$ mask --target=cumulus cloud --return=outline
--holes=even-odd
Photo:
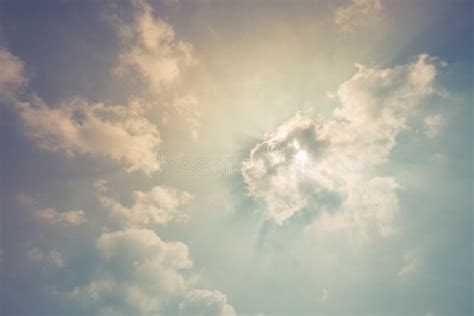
[[[190,269],[193,264],[189,256],[188,246],[180,242],[163,241],[153,230],[138,228],[132,228],[112,232],[102,233],[97,242],[97,248],[102,259],[103,269],[99,270],[95,279],[86,285],[77,287],[65,294],[71,300],[82,302],[89,310],[107,315],[114,314],[122,315],[138,314],[142,315],[160,313],[171,303],[182,301],[181,305],[188,314],[197,315],[202,312],[206,315],[235,315],[233,308],[228,304],[225,296],[218,291],[198,290],[191,290],[189,280],[183,275],[184,271]]]
[[[51,250],[49,253],[45,253],[42,249],[36,247],[31,249],[28,252],[28,257],[32,262],[45,263],[49,264],[58,268],[64,268],[65,262],[65,260],[63,254],[59,251],[55,249]]]
[[[351,30],[355,27],[357,27],[365,24],[372,19],[377,18],[381,11],[383,7],[381,0],[350,0],[338,7],[336,9],[334,13],[334,22],[342,28],[346,32]]]
[[[344,229],[362,237],[369,230],[374,230],[384,237],[397,231],[391,225],[392,219],[398,210],[397,183],[393,177],[370,176],[372,168],[387,162],[389,155],[396,143],[396,137],[400,132],[409,128],[410,119],[415,116],[424,97],[436,92],[433,85],[436,74],[435,60],[428,55],[422,54],[412,63],[389,68],[369,67],[358,65],[358,71],[348,80],[339,86],[337,93],[339,104],[334,110],[332,118],[314,120],[300,113],[282,124],[276,131],[265,135],[264,140],[252,149],[249,158],[243,162],[242,173],[250,195],[265,202],[268,218],[280,224],[302,212],[317,213],[316,227],[328,230]]]
[[[109,105],[102,103],[93,103],[77,98],[53,108],[46,105],[41,99],[36,97],[30,102],[17,102],[16,107],[18,113],[24,126],[26,134],[42,148],[46,150],[66,153],[70,157],[80,154],[96,157],[106,157],[120,162],[128,172],[139,170],[149,173],[159,170],[160,166],[156,153],[157,148],[161,141],[159,133],[155,125],[148,121],[144,112],[144,105],[138,100],[131,101],[127,106],[115,105]]]
[[[181,315],[210,316],[235,316],[236,312],[232,306],[228,304],[226,296],[219,291],[218,290],[194,289],[187,294],[179,306]]]
[[[1,68],[0,77],[0,98],[8,98],[12,97],[16,93],[18,89],[26,83],[26,79],[24,73],[24,64],[21,59],[14,55],[10,53],[7,49],[0,47],[0,70]]]
[[[184,68],[191,65],[196,62],[192,52],[192,45],[185,41],[176,40],[174,31],[171,25],[158,18],[155,18],[152,6],[145,1],[136,1],[135,4],[136,11],[134,15],[133,22],[129,23],[119,21],[117,24],[118,33],[123,47],[123,51],[119,57],[120,63],[117,69],[119,75],[129,67],[139,72],[143,77],[147,79],[155,90],[161,93],[163,88],[177,80],[180,76]]]
[[[102,234],[97,242],[97,247],[107,269],[100,272],[95,280],[84,286],[73,289],[68,295],[72,299],[78,300],[105,314],[112,312],[118,314],[143,314],[156,313],[162,310],[171,299],[184,295],[186,288],[186,282],[179,270],[191,268],[192,264],[188,254],[188,247],[180,242],[164,242],[151,230],[143,229],[129,229]]]
[[[437,115],[433,115],[425,117],[423,122],[424,124],[424,134],[430,138],[435,138],[438,134],[444,124],[444,120],[442,116],[439,114],[435,114]]]
[[[138,99],[131,100],[128,105],[110,105],[98,102],[94,103],[80,98],[76,98],[53,107],[49,106],[39,97],[35,95],[27,101],[22,101],[15,95],[18,88],[26,83],[23,63],[20,59],[4,49],[0,48],[0,97],[9,97],[8,102],[18,114],[25,129],[25,133],[42,148],[51,151],[63,152],[72,157],[78,154],[87,155],[95,157],[106,157],[120,162],[128,172],[139,170],[149,173],[156,171],[160,168],[156,153],[157,147],[161,141],[160,135],[155,125],[148,120],[145,115],[145,105]]]
[[[176,39],[175,31],[171,25],[159,18],[155,17],[153,7],[145,1],[136,1],[133,21],[126,23],[123,19],[117,18],[115,23],[121,43],[121,52],[119,56],[119,63],[116,69],[117,75],[122,75],[128,71],[133,71],[142,77],[163,106],[173,108],[179,117],[183,118],[190,127],[192,138],[198,138],[199,116],[197,97],[189,92],[183,94],[179,93],[179,86],[186,70],[197,62],[193,52],[193,47],[189,42]]]
[[[85,213],[83,210],[70,210],[63,212],[59,212],[54,209],[50,208],[40,209],[35,211],[35,215],[41,220],[48,223],[55,224],[78,225],[82,224],[86,222]]]
[[[103,191],[99,198],[102,205],[108,209],[113,216],[131,225],[140,224],[144,225],[153,224],[165,224],[175,219],[181,219],[186,218],[187,214],[184,207],[187,203],[191,201],[192,197],[188,192],[180,191],[170,188],[162,186],[156,186],[147,192],[139,191],[133,191],[133,204],[129,207],[124,206],[119,202],[110,197]],[[100,182],[103,190],[104,184]]]
[[[268,216],[280,224],[300,210],[304,208],[310,199],[314,201],[327,193],[317,194],[307,194],[306,188],[311,188],[316,181],[326,182],[321,188],[333,185],[314,172],[313,153],[317,155],[325,146],[324,141],[316,139],[313,134],[317,128],[317,124],[306,117],[296,114],[293,118],[282,124],[275,133],[266,135],[265,140],[252,149],[249,159],[243,162],[242,173],[251,196],[263,199],[267,206]],[[307,157],[302,161],[296,156]]]

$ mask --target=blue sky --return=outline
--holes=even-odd
[[[1,315],[472,315],[472,273],[472,86],[473,61],[472,2],[359,0],[278,2],[256,1],[5,1],[0,1],[1,286]]]

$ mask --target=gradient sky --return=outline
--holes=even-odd
[[[0,83],[1,315],[466,315],[473,315],[472,148],[473,3],[469,1],[388,1],[382,0],[288,1],[144,1],[24,1],[0,0]]]

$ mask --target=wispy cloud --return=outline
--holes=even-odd
[[[424,124],[424,134],[430,138],[435,138],[438,134],[445,123],[445,122],[444,118],[439,114],[435,114],[437,115],[433,115],[425,117],[423,122]]]
[[[412,250],[408,251],[406,251],[403,256],[403,260],[404,264],[398,274],[401,277],[405,277],[410,274],[414,272],[418,269],[419,263],[419,255],[416,251]]]
[[[37,218],[43,222],[50,224],[58,224],[75,226],[83,224],[86,222],[86,216],[84,210],[79,209],[79,210],[72,209],[65,211],[58,211],[53,208],[40,208],[37,204],[32,197],[24,194],[20,194],[16,196],[17,202],[24,207],[28,209],[33,211],[33,213]]]
[[[119,15],[113,19],[119,37],[121,41],[121,51],[119,57],[119,62],[114,72],[120,76],[131,73],[138,74],[140,79],[144,80],[146,85],[159,100],[162,106],[171,107],[177,115],[186,121],[190,128],[192,137],[198,138],[199,117],[198,104],[196,97],[189,91],[181,91],[180,86],[186,71],[198,62],[194,54],[193,47],[189,42],[177,39],[173,27],[163,20],[155,16],[153,7],[145,1],[136,1],[134,7],[133,21],[129,23],[124,21]]]
[[[42,249],[35,247],[37,248],[31,248],[28,252],[28,257],[32,262],[41,263],[46,263],[53,266],[57,268],[64,268],[65,262],[65,260],[63,254],[59,251],[55,249],[51,250],[49,253],[45,253]]]
[[[24,64],[21,59],[14,55],[6,49],[0,46],[0,70],[1,68],[0,77],[0,98],[11,98],[17,91],[21,87],[27,82],[26,77],[24,73]]]
[[[166,22],[154,16],[154,11],[151,5],[144,1],[136,1],[133,21],[129,23],[123,21],[118,16],[115,22],[119,37],[122,43],[122,51],[119,57],[120,62],[116,70],[118,74],[122,74],[127,68],[131,68],[135,70],[147,80],[155,91],[159,94],[163,93],[163,89],[176,82],[182,74],[183,70],[196,62],[192,52],[192,45],[188,42],[175,39],[175,32],[172,26]]]
[[[328,290],[325,288],[323,288],[322,291],[321,302],[324,303],[328,300],[329,294]]]
[[[349,32],[356,28],[366,24],[378,18],[380,13],[383,8],[382,1],[380,0],[350,0],[336,8],[334,15],[334,21],[337,25],[341,27],[343,31]]]
[[[54,209],[50,208],[45,208],[47,209],[42,209],[35,211],[35,215],[41,220],[48,223],[55,224],[78,225],[82,224],[86,222],[85,213],[83,210],[70,210],[63,212],[59,212]]]

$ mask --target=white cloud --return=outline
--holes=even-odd
[[[186,94],[188,95],[176,97],[174,100],[174,106],[178,114],[184,119],[191,130],[191,135],[194,139],[198,139],[198,130],[200,125],[199,120],[200,113],[197,110],[198,103],[196,97],[190,94]]]
[[[10,53],[7,49],[0,47],[0,98],[9,98],[14,96],[18,89],[26,83],[26,79],[24,73],[24,63],[16,56]]]
[[[64,268],[65,262],[65,260],[63,254],[59,251],[55,249],[51,250],[49,253],[45,253],[42,249],[36,247],[31,249],[28,252],[28,257],[32,262],[36,262],[41,263],[39,262],[47,263],[54,266],[58,268]]]
[[[190,268],[192,263],[188,256],[188,249],[186,245],[180,242],[163,242],[154,231],[146,229],[131,228],[129,229],[102,234],[97,242],[97,246],[101,255],[108,260],[115,259],[122,259],[125,261],[133,261],[147,258],[143,261],[153,261],[157,266],[177,270]]]
[[[419,264],[419,256],[417,252],[412,250],[405,252],[405,253],[403,257],[404,264],[401,270],[399,271],[398,275],[401,277],[405,277],[410,274],[414,272],[418,268]]]
[[[97,242],[97,247],[104,261],[105,270],[101,271],[95,280],[84,286],[75,288],[67,294],[70,298],[81,301],[89,306],[106,314],[112,312],[119,314],[141,314],[156,313],[162,310],[170,300],[183,296],[186,289],[186,281],[180,271],[192,267],[192,262],[188,255],[188,247],[180,242],[164,242],[151,230],[143,229],[129,229],[102,234]]]
[[[186,218],[187,214],[184,207],[193,198],[189,193],[176,190],[171,188],[160,186],[155,186],[148,192],[138,191],[133,191],[133,204],[128,208],[102,192],[99,198],[103,206],[110,210],[111,214],[124,221],[128,224],[140,224],[144,225],[153,224],[165,224],[173,220]]]
[[[320,187],[332,186],[326,179],[321,178],[317,173],[311,172],[314,167],[313,160],[318,153],[325,146],[323,141],[315,138],[313,134],[317,128],[317,124],[306,117],[298,114],[280,126],[275,133],[266,135],[264,142],[259,144],[251,151],[249,160],[243,162],[242,173],[251,196],[264,199],[267,206],[268,216],[280,224],[302,209],[310,202],[308,198],[317,199],[312,193],[308,195],[303,187],[311,187],[319,181],[323,182]],[[302,165],[296,156],[301,152],[309,154],[309,161],[308,166]]]
[[[321,302],[324,303],[328,300],[329,294],[326,288],[324,288],[323,287],[322,292]]]
[[[126,68],[131,67],[139,72],[143,77],[147,79],[156,91],[161,92],[164,87],[175,82],[181,75],[183,69],[195,63],[195,59],[192,54],[192,47],[190,43],[183,41],[175,40],[175,33],[171,25],[160,19],[154,17],[153,8],[145,1],[135,1],[136,12],[132,23],[127,23],[120,21],[117,25],[119,36],[123,46],[123,50],[119,57],[120,63],[117,69],[119,74],[124,72]]]
[[[447,158],[445,154],[437,152],[433,154],[431,160],[436,163],[441,164],[445,163],[447,160]]]
[[[40,209],[35,211],[36,216],[43,221],[51,224],[55,224],[59,223],[69,225],[78,225],[82,224],[86,222],[85,213],[83,210],[70,210],[63,212],[59,212],[54,209],[50,208]]]
[[[80,209],[77,210],[73,209],[66,211],[60,212],[52,208],[39,208],[31,196],[23,194],[16,195],[17,202],[24,207],[32,210],[35,216],[45,223],[54,224],[62,224],[74,226],[76,225],[80,225],[86,222],[86,217],[84,211]]]
[[[337,7],[334,13],[334,22],[338,25],[345,31],[350,31],[354,28],[368,23],[368,21],[378,18],[380,12],[383,8],[381,0],[351,0],[346,2],[346,4]]]
[[[143,104],[137,100],[132,100],[128,106],[108,105],[101,103],[91,103],[85,100],[77,98],[53,108],[48,106],[39,98],[33,98],[32,102],[17,102],[16,108],[28,136],[36,142],[43,149],[52,151],[63,152],[71,157],[80,154],[96,157],[106,157],[120,162],[128,172],[142,170],[147,173],[156,171],[160,168],[156,153],[157,148],[161,140],[157,129],[145,116]]]
[[[76,98],[52,108],[45,104],[42,99],[34,95],[30,101],[19,101],[15,94],[19,87],[26,83],[23,63],[20,59],[4,49],[0,48],[0,97],[9,97],[9,101],[17,112],[24,126],[26,134],[37,143],[41,148],[52,151],[64,152],[73,158],[76,154],[105,157],[118,161],[129,171],[142,170],[147,173],[155,172],[160,168],[156,153],[157,147],[161,141],[158,129],[145,117],[145,106],[139,99],[133,99],[127,106],[109,105],[102,103],[92,103],[80,98]]]
[[[118,18],[115,23],[122,46],[116,73],[122,75],[131,70],[139,74],[145,81],[156,97],[160,99],[160,104],[164,106],[171,106],[179,117],[183,118],[189,126],[193,139],[198,137],[199,118],[198,103],[196,96],[189,92],[182,94],[179,88],[184,74],[189,67],[197,63],[192,46],[189,42],[176,39],[175,31],[171,25],[155,16],[152,6],[145,1],[136,1],[133,21],[128,23]]]
[[[336,213],[331,210],[323,210],[318,218],[312,224],[308,229],[322,233],[321,232],[337,233],[344,230],[355,244],[360,244],[369,240],[371,233],[377,233],[382,237],[386,237],[398,232],[397,228],[393,226],[392,222],[399,209],[399,205],[397,193],[398,185],[394,179],[389,177],[377,177],[369,180],[357,182],[347,187],[346,196]]]
[[[180,306],[180,314],[183,315],[208,316],[235,316],[236,312],[232,306],[228,304],[226,296],[217,290],[195,289],[188,292]]]
[[[185,315],[225,315],[232,316],[236,314],[232,306],[228,304],[226,296],[219,291],[201,290],[192,289],[193,279],[185,277],[185,271],[190,269],[193,265],[187,246],[181,242],[163,241],[153,230],[138,228],[131,228],[123,230],[103,233],[97,241],[97,246],[101,259],[100,266],[94,279],[83,286],[79,286],[69,291],[65,291],[65,296],[70,300],[82,303],[87,311],[108,315],[133,315],[156,314],[172,306],[179,307],[181,313]],[[64,295],[61,291],[54,291],[58,295]]]
[[[435,114],[437,115],[433,115],[425,117],[423,122],[424,124],[424,132],[427,137],[432,138],[436,137],[444,124],[445,123],[443,117],[439,114]]]
[[[281,125],[275,132],[265,135],[264,141],[253,148],[248,159],[243,162],[242,173],[250,195],[263,200],[267,208],[267,216],[279,224],[304,211],[319,214],[315,222],[315,227],[331,230],[343,229],[362,241],[369,230],[375,230],[382,236],[387,236],[397,231],[390,223],[398,210],[397,183],[392,177],[379,177],[371,175],[374,167],[387,162],[390,152],[396,144],[396,137],[402,131],[408,129],[410,120],[417,112],[424,97],[435,92],[433,85],[436,69],[433,58],[423,54],[412,63],[391,68],[371,68],[359,65],[354,76],[339,86],[337,96],[340,103],[334,110],[333,118],[312,120],[308,116],[299,113]]]

